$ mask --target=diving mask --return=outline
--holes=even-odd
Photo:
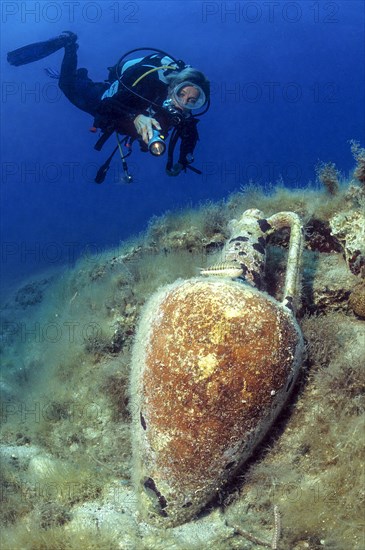
[[[188,81],[184,81],[175,87],[172,92],[171,96],[176,104],[180,106],[183,109],[187,109],[192,110],[201,108],[206,102],[206,98],[205,94],[201,88],[196,84]],[[190,87],[194,88],[194,94],[189,94],[189,90],[183,90]]]

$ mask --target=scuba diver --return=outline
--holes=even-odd
[[[99,151],[112,134],[116,135],[117,145],[108,159],[99,170],[95,179],[98,184],[104,180],[113,156],[118,149],[122,160],[125,181],[132,181],[125,159],[130,155],[133,141],[138,140],[142,151],[149,151],[156,156],[163,154],[167,148],[165,140],[171,130],[167,159],[166,173],[171,176],[176,176],[187,169],[202,173],[192,166],[194,149],[199,138],[196,126],[199,120],[192,111],[204,108],[197,116],[206,112],[210,104],[210,84],[203,73],[176,59],[161,50],[150,48],[138,48],[125,53],[114,66],[108,67],[109,75],[105,82],[94,82],[89,78],[87,68],[77,68],[77,35],[69,31],[64,31],[59,37],[25,46],[8,53],[6,58],[10,64],[16,66],[24,65],[42,59],[63,48],[65,49],[60,73],[52,69],[45,69],[48,76],[57,79],[59,87],[72,104],[94,117],[93,131],[101,130],[101,135],[94,148]],[[125,60],[133,53],[146,50],[153,51],[151,55]],[[176,144],[180,138],[180,147],[178,161],[174,164],[173,155]],[[123,152],[122,144],[128,152]],[[125,136],[121,141],[120,135]]]

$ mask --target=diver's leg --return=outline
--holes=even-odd
[[[75,41],[65,45],[65,52],[61,67],[59,82],[59,87],[70,102],[80,109],[94,116],[99,105],[103,93],[108,86],[103,83],[95,83],[88,77],[88,73],[86,69],[77,69],[77,55],[78,45]]]
[[[59,80],[59,86],[62,91],[67,98],[71,101],[74,95],[75,91],[77,76],[77,54],[78,44],[75,42],[65,45],[65,51],[61,67],[60,75]]]

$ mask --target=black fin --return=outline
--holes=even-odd
[[[10,52],[8,52],[7,57],[8,62],[12,65],[17,66],[28,64],[42,59],[57,51],[70,43],[70,37],[65,34],[46,41],[30,44]]]

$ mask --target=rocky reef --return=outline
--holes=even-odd
[[[2,310],[2,376],[1,517],[2,525],[1,546],[3,550],[84,549],[200,549],[214,546],[217,550],[267,548],[286,550],[364,548],[362,469],[364,402],[365,325],[364,320],[364,241],[361,237],[365,199],[364,183],[356,177],[350,181],[335,181],[330,192],[320,187],[291,190],[279,186],[265,190],[251,185],[228,197],[224,202],[155,218],[145,234],[101,255],[82,259],[71,269],[63,269],[49,280],[44,277],[24,282],[8,299]],[[140,517],[132,483],[131,412],[130,380],[132,347],[142,308],[160,286],[196,277],[199,270],[220,263],[222,248],[229,234],[228,222],[248,208],[259,208],[267,217],[283,210],[296,212],[305,224],[305,247],[302,260],[302,292],[298,320],[305,339],[306,354],[292,398],[248,464],[238,470],[228,486],[221,487],[204,511],[182,525],[162,529],[151,525]],[[277,300],[282,300],[289,234],[284,228],[269,239],[264,283],[268,293]],[[202,366],[202,377],[212,367],[208,360]],[[358,148],[358,173],[361,177],[361,152]],[[205,459],[209,468],[209,449],[205,449]]]

